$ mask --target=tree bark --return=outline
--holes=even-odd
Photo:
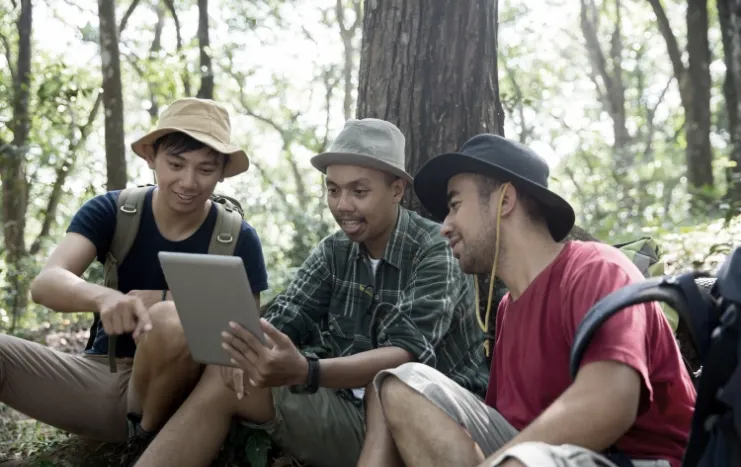
[[[118,31],[115,13],[115,0],[98,0],[101,59],[101,69],[103,77],[103,96],[104,118],[105,144],[107,167],[107,190],[125,189],[127,179],[124,133],[124,109],[122,91]]]
[[[2,152],[0,156],[0,180],[2,184],[2,220],[5,245],[5,254],[7,286],[7,304],[12,317],[11,331],[15,328],[17,320],[27,305],[27,283],[23,261],[26,255],[25,237],[26,217],[28,198],[26,175],[26,153],[31,124],[29,105],[29,99],[32,75],[31,65],[32,47],[32,0],[21,0],[20,14],[16,23],[18,35],[18,46],[16,67],[13,73],[14,78],[12,99],[13,117],[9,123],[14,136],[10,145],[0,145]]]
[[[153,62],[159,59],[159,55],[162,49],[161,42],[165,18],[165,10],[163,4],[157,1],[153,6],[157,19],[154,29],[154,37],[150,48],[148,61]],[[158,86],[151,82],[149,84],[150,100],[151,104],[148,111],[150,115],[152,126],[155,126],[159,116],[159,103]]]
[[[343,113],[345,120],[352,118],[352,112],[353,98],[352,94],[353,88],[354,60],[356,50],[353,42],[362,20],[362,0],[352,0],[352,6],[355,17],[350,25],[346,24],[345,15],[345,5],[343,0],[337,0],[335,9],[337,21],[340,31],[340,35],[343,45],[343,82],[344,86]]]
[[[176,37],[176,52],[182,64],[182,70],[180,74],[182,81],[185,96],[191,96],[190,75],[188,68],[187,58],[183,50],[183,42],[179,17],[175,8],[173,0],[163,0],[173,19],[175,27]]]
[[[687,141],[686,156],[687,176],[690,190],[696,194],[705,187],[713,187],[712,159],[713,157],[709,139],[710,127],[710,82],[709,65],[710,55],[708,37],[708,23],[707,0],[688,0],[686,17],[687,23],[687,35],[690,39],[686,45],[689,58],[689,67],[685,67],[678,44],[660,0],[648,0],[656,16],[659,30],[664,38],[677,82],[685,115],[684,129]],[[695,199],[705,199],[700,193]]]
[[[731,162],[735,162],[735,166],[730,167],[726,172],[728,185],[726,198],[738,208],[741,204],[741,53],[741,1],[733,0],[717,0],[717,5],[723,48],[724,61],[726,72],[723,88],[723,92],[728,115],[728,131],[730,135],[731,150],[730,155]]]
[[[418,0],[365,0],[357,111],[358,118],[372,117],[387,120],[397,125],[406,137],[406,168],[412,175],[431,157],[440,153],[457,149],[470,137],[483,132],[503,134],[503,113],[499,95],[497,63],[497,0],[432,0],[425,2]],[[427,216],[412,190],[407,190],[404,205]]]
[[[634,152],[630,146],[631,136],[627,128],[625,97],[625,87],[623,78],[622,57],[621,5],[619,0],[615,0],[615,11],[616,19],[612,35],[608,59],[599,40],[596,15],[599,14],[593,0],[581,0],[580,19],[580,24],[592,70],[593,80],[598,89],[598,95],[603,106],[613,122],[613,151],[615,168],[621,175],[631,168],[635,162]]]
[[[687,48],[689,60],[688,75],[688,80],[692,93],[691,104],[688,109],[686,121],[688,171],[687,175],[690,186],[696,189],[713,186],[712,159],[712,151],[710,141],[711,118],[710,105],[711,80],[709,67],[710,59],[710,51],[708,37],[708,17],[707,0],[688,0],[687,15]]]
[[[443,0],[365,0],[357,109],[357,118],[373,117],[386,120],[398,126],[406,138],[406,169],[413,176],[422,165],[435,155],[459,149],[465,141],[477,134],[486,132],[502,135],[504,117],[499,95],[497,55],[498,0],[458,0],[454,2]],[[486,312],[490,275],[479,275],[479,309],[482,316]],[[424,216],[430,217],[409,188],[402,204]],[[506,291],[501,281],[496,281],[493,292],[491,322],[495,320],[497,306]]]
[[[733,48],[732,65],[734,77],[734,86],[736,98],[736,113],[738,117],[735,124],[733,133],[736,135],[734,154],[733,158],[737,164],[735,170],[735,174],[741,177],[741,0],[729,0],[731,8],[731,19],[730,23]],[[737,203],[736,208],[741,201],[741,178],[736,183],[736,196],[734,199]]]
[[[199,21],[198,22],[198,32],[200,59],[200,67],[201,85],[196,97],[207,99],[213,99],[214,87],[214,78],[210,54],[208,4],[208,0],[198,0]]]

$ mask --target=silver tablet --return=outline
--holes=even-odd
[[[229,322],[234,321],[252,333],[265,345],[265,339],[259,322],[260,313],[253,296],[242,258],[234,256],[169,252],[158,253],[161,266],[179,316],[193,359],[201,363],[232,366],[229,353],[223,349],[221,331],[230,331]]]

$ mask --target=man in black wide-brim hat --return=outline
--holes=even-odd
[[[427,365],[412,363],[378,373],[374,381],[388,429],[385,465],[429,466],[505,466],[679,466],[687,442],[696,394],[668,321],[656,302],[627,308],[606,321],[587,347],[574,382],[570,379],[569,356],[575,333],[587,311],[599,300],[622,286],[645,279],[635,265],[615,247],[595,242],[563,241],[574,224],[574,211],[566,201],[548,188],[549,168],[542,158],[524,146],[496,135],[482,134],[472,138],[457,152],[434,157],[415,176],[414,188],[423,205],[438,219],[463,272],[473,274],[488,273],[501,279],[509,290],[499,306],[496,319],[492,365],[486,399],[482,401]]]

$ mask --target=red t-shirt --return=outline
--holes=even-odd
[[[538,275],[518,300],[513,302],[508,293],[500,303],[497,316],[494,354],[486,400],[487,405],[495,408],[518,430],[525,428],[572,384],[569,372],[569,356],[575,333],[586,312],[603,297],[627,284],[643,280],[643,276],[634,264],[619,250],[601,243],[572,241],[568,243],[554,261]],[[639,414],[633,426],[617,443],[618,448],[634,459],[665,459],[679,467],[688,439],[696,393],[669,324],[659,307],[654,302],[628,308],[608,319],[594,335],[580,365],[600,360],[616,360],[634,367],[642,377],[643,388]]]

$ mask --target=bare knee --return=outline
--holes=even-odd
[[[227,380],[223,374],[227,369],[223,367],[212,365],[207,365],[198,383],[199,391],[204,398],[234,407],[237,400],[233,382]]]
[[[246,382],[242,385],[245,390],[242,398],[238,400],[233,375],[232,368],[208,365],[198,383],[197,390],[198,397],[203,399],[210,406],[216,406],[219,411],[235,415],[255,423],[264,423],[270,420],[275,416],[270,388],[259,388],[249,387]]]
[[[158,363],[169,365],[176,363],[193,364],[183,329],[173,302],[168,301],[155,304],[149,309],[152,329],[137,339],[137,353],[142,353],[146,355],[146,359],[151,363]]]
[[[407,409],[410,398],[414,396],[413,390],[397,377],[393,375],[388,375],[381,380],[378,396],[383,413],[389,428],[392,428],[402,421],[407,415]]]

